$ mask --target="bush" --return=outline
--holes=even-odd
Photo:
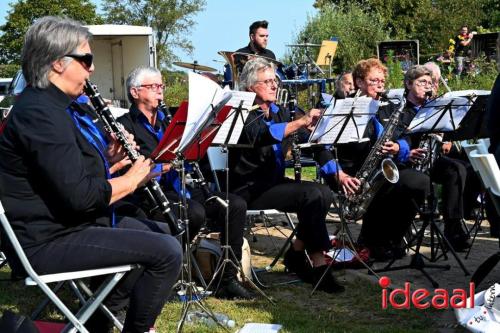
[[[12,78],[20,68],[20,66],[15,64],[0,64],[0,77],[3,78]]]
[[[306,25],[302,31],[298,33],[296,40],[298,43],[303,42],[306,37],[309,42],[319,43],[323,40],[328,40],[332,37],[339,37],[339,43],[333,62],[333,68],[336,73],[353,67],[360,59],[364,59],[376,56],[376,51],[377,41],[387,40],[388,32],[383,30],[382,20],[380,16],[374,13],[365,12],[360,4],[352,3],[346,4],[325,6],[316,16],[308,18]],[[316,59],[319,49],[315,49],[312,57]]]

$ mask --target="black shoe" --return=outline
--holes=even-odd
[[[314,287],[322,277],[321,281],[317,288],[317,289],[328,293],[339,293],[345,291],[345,287],[338,283],[337,279],[333,275],[331,270],[328,265],[323,265],[318,267],[314,267],[312,270],[313,274],[313,278],[312,283]],[[328,271],[322,279],[323,273],[327,270]]]
[[[387,247],[381,246],[375,246],[369,248],[370,252],[370,257],[376,261],[381,262],[388,261],[394,259],[395,259],[395,255],[392,249]]]
[[[215,296],[218,298],[227,299],[240,299],[251,300],[255,299],[255,295],[250,291],[245,288],[241,283],[234,278],[226,281],[222,281],[218,291]]]
[[[287,270],[287,271],[295,273],[301,280],[308,283],[312,282],[312,267],[307,256],[304,251],[295,251],[291,246],[287,251],[284,256],[284,264]]]

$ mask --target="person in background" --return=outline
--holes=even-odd
[[[351,71],[347,71],[342,73],[341,73],[335,82],[335,89],[334,98],[337,99],[342,99],[347,97],[351,95],[355,92],[355,88],[352,73]]]

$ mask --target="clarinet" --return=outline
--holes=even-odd
[[[221,198],[215,195],[213,195],[200,169],[198,162],[192,162],[191,165],[197,177],[196,181],[199,185],[204,194],[207,198],[204,203],[208,203],[210,201],[214,200],[222,206],[222,207],[227,208],[228,206],[227,202],[225,201]]]
[[[295,182],[301,182],[301,168],[302,170],[301,161],[301,151],[298,142],[299,139],[297,130],[292,135],[292,156],[293,160],[294,176]],[[288,103],[288,107],[290,112],[291,120],[292,121],[296,120],[295,96],[293,95],[290,99]]]
[[[158,102],[157,110],[163,112],[166,118],[167,119],[165,119],[168,126],[172,120],[172,115],[169,110],[168,108],[162,99],[159,99]]]
[[[129,159],[134,162],[138,159],[140,155],[138,151],[136,151],[128,141],[122,129],[122,126],[116,121],[109,108],[95,86],[87,79],[84,88],[85,93],[89,97],[92,104],[99,119],[103,124],[105,131],[111,135],[114,135],[118,141],[123,147]],[[171,209],[167,198],[163,192],[156,178],[152,178],[146,185],[145,191],[153,204],[157,205],[165,217],[173,235],[178,235],[184,232],[184,227],[181,221],[176,218]]]

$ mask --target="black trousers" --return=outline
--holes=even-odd
[[[221,245],[226,244],[226,237],[228,237],[228,243],[235,255],[237,260],[241,262],[242,254],[243,238],[246,219],[247,204],[242,198],[237,195],[230,193],[228,195],[229,205],[228,232],[227,236],[225,227],[226,219],[226,208],[221,203],[214,199],[206,200],[211,197],[216,196],[226,201],[226,192],[214,192],[209,196],[205,195],[201,189],[197,188],[191,190],[192,200],[198,203],[200,207],[195,209],[203,209],[204,214],[209,220],[207,222],[210,230],[216,232],[221,232]],[[230,264],[224,271],[224,278],[229,279],[234,278],[237,272]]]
[[[399,246],[403,237],[416,214],[420,205],[422,204],[429,192],[430,181],[428,175],[410,168],[399,168],[399,181],[395,184],[385,183],[375,196],[363,217],[363,222],[358,242],[370,248]]]
[[[117,202],[115,206],[115,214],[122,216],[129,216],[141,220],[145,220],[149,219],[165,223],[168,227],[167,218],[158,209],[154,209],[144,195],[136,195]],[[189,237],[191,241],[198,233],[204,224],[205,222],[205,213],[203,205],[195,200],[187,199],[187,214],[189,221]],[[178,218],[183,216],[179,203],[181,200],[176,192],[170,191],[165,192],[165,194],[170,203],[170,206],[174,214]]]
[[[155,226],[130,218],[125,218],[114,228],[92,227],[60,237],[35,249],[30,249],[26,251],[33,268],[40,274],[46,274],[91,269],[128,264],[140,264],[142,268],[142,274],[129,273],[121,280],[119,284],[106,300],[106,304],[115,311],[122,305],[125,297],[129,297],[129,305],[124,326],[123,332],[143,333],[153,326],[167,299],[181,268],[182,252],[180,244],[174,237],[160,232],[151,230]]]
[[[442,192],[443,208],[442,212],[445,222],[445,223],[450,220],[458,220],[464,217],[464,199],[467,177],[467,163],[458,159],[442,156],[435,161],[433,166],[430,170],[431,181],[442,184]]]
[[[305,243],[306,250],[311,253],[328,250],[331,246],[325,223],[327,213],[333,201],[333,196],[331,190],[325,185],[304,181],[300,183],[296,183],[289,179],[284,178],[280,183],[261,193],[257,196],[252,195],[255,199],[247,203],[249,209],[275,209],[286,212],[297,213],[298,220],[297,231],[297,238],[301,240]]]

